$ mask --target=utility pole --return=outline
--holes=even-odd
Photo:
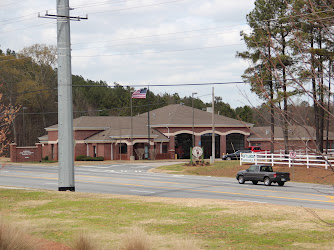
[[[73,125],[72,77],[71,66],[71,56],[70,33],[70,21],[73,20],[87,19],[89,18],[72,17],[69,15],[70,9],[69,4],[69,0],[57,0],[57,15],[52,15],[46,11],[45,18],[57,18],[57,37],[58,75],[58,160],[59,164],[58,189],[60,191],[75,191],[74,178],[74,148]]]
[[[134,152],[133,143],[133,113],[132,98],[132,94],[133,90],[132,92],[130,88],[130,100],[131,116],[130,124],[131,126],[131,148],[132,148],[130,156],[130,161],[134,160],[134,159],[133,150]]]
[[[72,84],[71,61],[70,35],[69,4],[69,0],[57,0],[57,15],[60,15],[57,19],[57,45],[58,67],[58,153],[59,170],[58,189],[60,191],[75,191],[74,178],[74,156],[73,133],[73,118],[72,95]]]
[[[214,87],[212,87],[212,153],[211,162],[209,163],[213,164],[215,161],[215,122],[214,115],[215,117],[214,104]]]
[[[148,160],[150,160],[150,109],[149,94],[149,87],[148,85],[147,95],[148,111]]]

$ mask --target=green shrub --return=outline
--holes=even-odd
[[[88,156],[80,155],[76,157],[76,161],[104,161],[104,157],[94,157]]]
[[[50,160],[49,159],[49,158],[50,157],[46,156],[41,160],[46,161]]]

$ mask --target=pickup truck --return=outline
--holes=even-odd
[[[252,165],[246,170],[239,171],[236,176],[236,178],[240,184],[244,184],[246,180],[247,181],[251,181],[255,185],[259,182],[264,182],[265,186],[269,186],[273,183],[278,183],[279,186],[284,186],[285,182],[290,180],[290,173],[286,172],[274,172],[272,166],[264,165]]]

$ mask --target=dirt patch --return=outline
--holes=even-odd
[[[30,200],[28,201],[18,202],[18,206],[29,207],[35,207],[47,204],[51,202],[51,200]]]
[[[59,243],[51,241],[44,239],[38,239],[38,248],[35,250],[46,250],[44,249],[51,250],[71,250],[72,248],[66,245]]]
[[[333,245],[329,245],[325,246],[321,244],[311,243],[295,243],[291,246],[293,246],[297,249],[316,249],[329,250],[333,250]]]
[[[139,221],[139,224],[161,224],[168,225],[181,224],[184,223],[179,220],[173,220],[169,219],[167,220],[149,219],[151,220]]]
[[[285,230],[298,230],[303,227],[303,230],[314,230],[328,232],[328,227],[325,227],[313,218],[309,217],[307,221],[300,221],[293,223],[292,224],[290,220],[280,221],[276,221],[274,225],[269,225],[265,222],[261,222],[252,224],[252,226],[257,233],[258,234],[276,233],[281,232]],[[260,228],[263,230],[259,231],[258,232],[258,228]]]

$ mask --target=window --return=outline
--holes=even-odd
[[[127,144],[125,143],[121,143],[120,146],[120,153],[123,154],[127,154]]]
[[[259,171],[264,172],[273,172],[273,171],[271,166],[261,166],[261,170]]]
[[[163,154],[168,153],[168,148],[167,144],[163,144],[162,147],[162,153],[165,153]]]
[[[96,146],[93,146],[93,157],[97,157],[97,150]]]
[[[250,173],[251,172],[254,172],[257,168],[259,166],[253,165],[249,168]]]
[[[54,155],[55,157],[54,144],[51,144],[51,159],[53,160],[55,159]]]

